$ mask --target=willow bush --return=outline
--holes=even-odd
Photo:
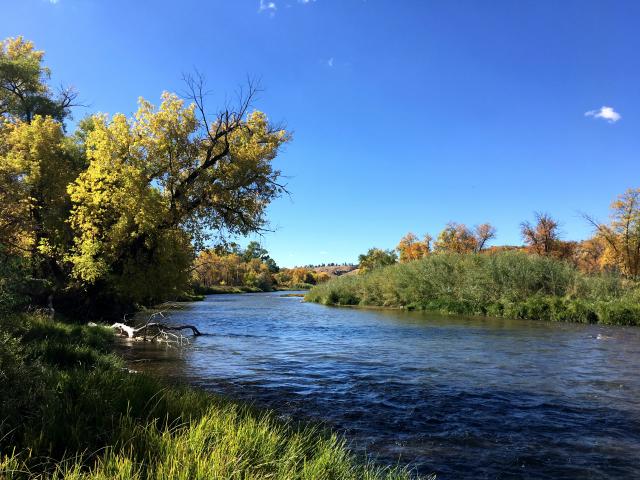
[[[307,301],[333,305],[383,306],[436,311],[443,313],[498,316],[559,321],[572,321],[588,323],[606,323],[631,325],[640,323],[640,313],[636,283],[614,274],[585,275],[569,264],[553,258],[517,252],[501,252],[493,254],[436,254],[418,260],[389,266],[356,276],[342,276],[313,288],[306,297]]]

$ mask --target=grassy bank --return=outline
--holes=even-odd
[[[199,286],[195,288],[196,295],[230,294],[247,293],[258,293],[266,291],[257,287],[251,286],[237,286],[221,285],[217,286],[204,287]]]
[[[635,283],[614,275],[584,275],[567,263],[550,258],[517,252],[503,252],[494,254],[446,254],[432,255],[420,260],[388,266],[363,275],[337,277],[326,283],[315,287],[306,295],[306,300],[331,305],[350,305],[396,307],[426,310],[449,314],[480,315],[542,320],[629,325],[640,325],[640,291]]]
[[[0,479],[40,478],[75,479],[229,479],[275,478],[280,479],[400,479],[410,477],[405,471],[383,469],[362,463],[348,451],[337,436],[310,427],[281,423],[270,414],[193,389],[168,387],[158,380],[142,374],[129,373],[119,358],[111,353],[114,340],[111,331],[98,327],[71,326],[31,314],[3,316],[0,324]]]
[[[206,287],[198,287],[194,289],[195,293],[194,298],[190,298],[184,297],[184,301],[192,301],[202,299],[198,298],[204,295],[223,294],[255,293],[274,291],[308,290],[314,287],[310,284],[303,283],[301,284],[295,284],[288,286],[277,286],[270,290],[265,290],[252,286],[226,286],[226,285]]]

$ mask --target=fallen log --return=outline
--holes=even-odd
[[[118,330],[121,334],[125,334],[129,338],[140,337],[145,336],[147,332],[155,329],[156,331],[174,331],[191,330],[194,337],[204,335],[194,325],[170,325],[162,323],[152,322],[154,323],[149,323],[137,328],[132,327],[122,323],[115,323],[109,327]]]
[[[161,312],[157,312],[150,316],[146,323],[138,327],[133,327],[122,322],[114,323],[111,327],[121,335],[125,336],[133,340],[154,341],[162,341],[182,344],[189,341],[181,332],[185,330],[191,330],[191,334],[195,337],[204,335],[195,325],[173,325],[166,323],[152,321],[156,317],[165,318],[165,315]]]

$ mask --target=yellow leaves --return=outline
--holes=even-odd
[[[11,37],[0,41],[0,52],[10,60],[33,59],[39,62],[44,58],[44,51],[36,51],[33,41],[27,41],[21,36],[16,37]]]
[[[26,251],[34,247],[41,253],[50,256],[59,251],[64,240],[65,229],[63,212],[67,201],[66,186],[76,173],[68,150],[61,124],[49,117],[36,116],[31,123],[19,121],[4,121],[0,130],[0,137],[3,147],[0,152],[0,225],[5,224],[3,235],[13,244]]]
[[[604,251],[600,259],[601,266],[614,266],[624,273],[633,277],[640,275],[640,189],[629,189],[611,204],[610,225],[602,225],[592,222],[597,228],[597,235],[605,245]]]
[[[285,131],[272,129],[264,113],[254,111],[232,128],[220,118],[212,124],[226,130],[223,138],[207,132],[196,115],[196,105],[188,105],[176,95],[164,92],[158,107],[141,98],[137,112],[131,119],[124,115],[95,115],[83,123],[77,138],[86,157],[85,169],[71,177],[61,177],[55,190],[60,198],[69,198],[71,206],[67,222],[73,233],[73,246],[66,256],[76,278],[88,283],[108,278],[113,282],[114,268],[124,275],[124,271],[137,272],[137,260],[159,256],[162,245],[174,245],[185,255],[184,238],[202,237],[202,231],[224,228],[233,233],[247,233],[261,226],[263,212],[269,200],[279,192],[276,180],[280,173],[272,169],[271,162],[280,147],[290,137]],[[46,163],[63,172],[71,171],[58,160],[56,148],[64,143],[64,135],[59,124],[49,118],[35,117],[32,124],[9,125],[0,128],[0,135],[15,138],[12,142],[10,163],[36,183],[38,178],[56,179],[55,171],[42,172],[43,164],[31,159],[48,159]],[[164,244],[168,230],[181,231],[182,239]],[[258,269],[256,278],[262,278],[263,269]],[[43,253],[50,252],[43,244]]]
[[[434,249],[439,252],[460,253],[469,253],[475,251],[477,244],[476,239],[471,231],[463,224],[458,224],[451,221],[439,235],[435,243]]]
[[[60,124],[56,121],[49,117],[36,116],[31,123],[19,122],[9,123],[7,127],[6,144],[8,151],[3,164],[28,177],[28,182],[35,183],[41,180],[42,169],[59,179],[64,170],[60,171],[64,160],[63,149],[63,142],[64,134]]]
[[[406,262],[422,258],[428,255],[431,250],[431,244],[432,238],[428,234],[424,236],[423,241],[420,241],[416,235],[410,232],[402,238],[396,248],[399,253],[399,258],[400,262]]]
[[[133,165],[114,165],[114,161],[110,155],[105,158],[95,156],[97,151],[94,151],[94,159],[86,171],[82,173],[76,181],[69,186],[69,194],[74,205],[70,218],[70,223],[76,233],[76,242],[75,254],[69,258],[74,264],[74,272],[85,281],[94,281],[104,271],[99,262],[114,261],[121,246],[140,236],[153,234],[166,213],[160,194],[146,182],[144,175]],[[95,268],[89,268],[93,256],[97,263]]]

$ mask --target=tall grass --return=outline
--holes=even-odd
[[[377,467],[362,461],[349,452],[342,439],[334,434],[312,427],[279,421],[271,413],[259,410],[193,389],[169,387],[146,375],[129,373],[119,358],[109,353],[113,339],[109,330],[60,324],[35,315],[20,315],[1,319],[0,325],[0,479],[42,478],[51,479],[400,479],[410,478],[406,470]]]
[[[306,300],[331,305],[379,306],[429,310],[444,313],[496,316],[561,321],[634,325],[640,324],[640,296],[635,283],[612,274],[592,275],[583,274],[567,263],[555,259],[517,252],[503,252],[494,254],[445,254],[433,255],[417,261],[389,266],[358,276],[342,276],[315,287],[306,295]]]

